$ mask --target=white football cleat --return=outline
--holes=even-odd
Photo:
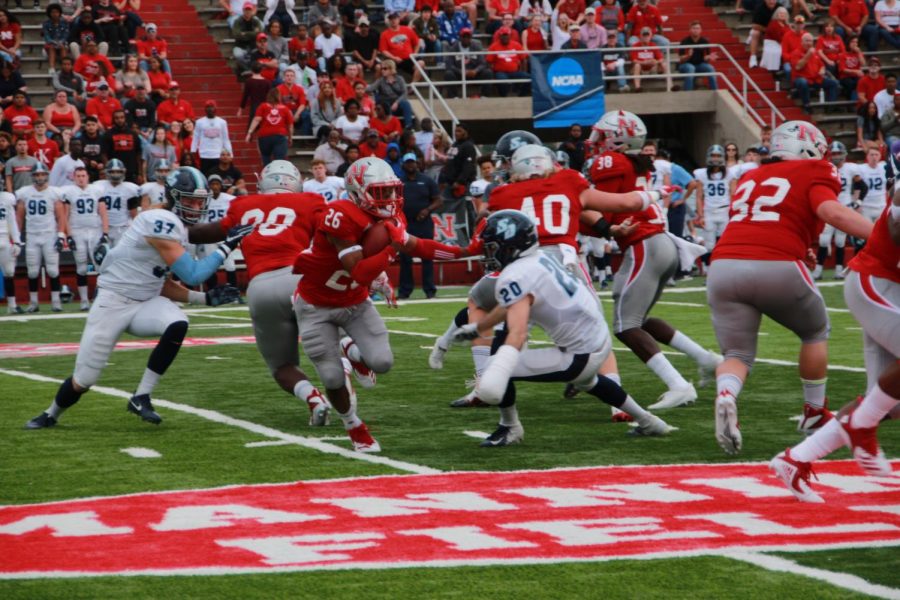
[[[82,300],[80,304],[80,310],[84,312],[89,311],[91,306],[90,302],[86,300]]]
[[[698,395],[693,385],[689,383],[687,387],[667,391],[660,396],[657,402],[647,408],[653,410],[673,408],[694,403],[697,399]]]
[[[647,417],[643,423],[639,423],[630,430],[629,434],[637,436],[664,436],[671,432],[673,428],[660,418],[647,412]]]
[[[817,264],[813,270],[811,274],[814,280],[820,280],[822,279],[823,271],[823,266],[819,264]]]
[[[373,388],[376,384],[376,373],[370,369],[361,361],[356,361],[351,358],[348,353],[350,348],[356,343],[348,336],[341,339],[340,344],[343,356],[350,362],[354,376],[362,387],[367,388]]]
[[[797,461],[790,456],[790,448],[779,454],[770,461],[769,467],[795,497],[802,502],[813,503],[824,503],[824,499],[810,488],[809,481],[812,473],[811,463]]]
[[[724,361],[724,357],[717,353],[709,351],[709,361],[698,366],[699,379],[697,387],[704,388],[716,381],[716,368]]]
[[[742,436],[739,429],[737,417],[737,411],[735,399],[731,394],[723,393],[718,396],[715,403],[715,411],[716,439],[722,449],[729,455],[735,455],[741,450],[742,444]]]
[[[438,338],[433,345],[428,361],[429,366],[431,369],[438,370],[442,369],[444,365],[444,357],[448,350],[447,348],[443,348],[440,344],[440,338]]]

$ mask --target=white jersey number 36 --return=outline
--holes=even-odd
[[[568,233],[570,222],[570,199],[564,194],[551,194],[544,197],[541,203],[542,209],[542,216],[538,217],[534,204],[534,199],[529,196],[522,200],[521,210],[533,220],[536,226],[541,227],[550,235],[563,235]]]

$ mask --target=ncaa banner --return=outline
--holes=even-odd
[[[601,52],[597,51],[588,52],[564,52],[530,55],[534,128],[570,127],[574,122],[585,126],[592,125],[605,111],[604,85]]]

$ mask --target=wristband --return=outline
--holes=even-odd
[[[893,203],[890,209],[891,218],[896,222],[900,222],[900,206]]]
[[[641,210],[646,210],[651,204],[655,203],[659,200],[660,196],[659,192],[651,191],[647,192],[643,191],[638,192],[640,196],[642,201],[642,205]]]
[[[599,220],[594,223],[591,227],[592,231],[599,237],[604,238],[608,238],[610,234],[610,223],[604,218],[602,216]]]
[[[354,252],[362,250],[362,246],[358,245],[354,245],[341,250],[338,254],[338,258],[341,259],[346,255]]]
[[[188,303],[191,305],[206,305],[206,294],[203,292],[188,290]]]
[[[58,239],[65,241],[67,236],[66,235],[66,234],[62,232],[58,232]]]

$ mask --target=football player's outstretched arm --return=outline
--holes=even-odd
[[[857,238],[866,239],[871,235],[873,224],[867,219],[852,209],[841,205],[836,199],[827,201],[821,203],[816,210],[817,216],[824,221],[837,229]]]
[[[890,210],[890,215],[887,222],[890,235],[895,244],[900,245],[900,189],[894,194]]]
[[[221,221],[197,224],[188,227],[188,231],[189,241],[194,244],[206,244],[219,242],[225,239],[226,233]]]
[[[245,225],[231,229],[222,244],[212,253],[200,260],[193,259],[179,242],[171,239],[145,237],[146,242],[156,249],[163,260],[180,279],[188,285],[198,285],[210,277],[238,245],[243,237],[253,231],[254,225]]]
[[[636,212],[644,210],[652,203],[660,199],[660,192],[653,191],[649,192],[641,191],[636,191],[625,193],[610,193],[590,188],[581,191],[580,198],[583,207],[597,211],[616,212]]]
[[[388,230],[392,244],[395,249],[408,255],[426,260],[450,260],[464,256],[466,250],[459,247],[421,238],[408,234],[404,226],[389,220],[381,221]]]

